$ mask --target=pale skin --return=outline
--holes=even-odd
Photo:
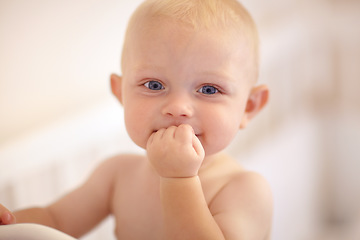
[[[228,38],[218,40],[208,37],[215,34],[210,29],[196,34],[177,23],[167,22],[161,27],[144,31],[134,31],[130,37],[132,41],[127,47],[129,56],[123,67],[123,76],[111,75],[112,91],[124,107],[126,127],[130,136],[135,143],[147,150],[147,156],[127,155],[119,155],[102,163],[83,185],[47,207],[27,209],[13,213],[0,204],[0,224],[8,224],[26,222],[40,223],[60,230],[75,237],[80,237],[111,213],[115,218],[117,239],[200,239],[258,240],[269,239],[271,226],[272,210],[272,201],[270,189],[266,181],[258,174],[247,171],[222,151],[232,140],[239,128],[244,128],[247,124],[266,104],[269,90],[263,85],[255,87],[246,80],[246,69],[241,67],[246,56],[245,45],[239,48],[239,41]]]

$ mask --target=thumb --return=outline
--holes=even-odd
[[[16,223],[16,219],[15,217],[10,211],[5,208],[1,210],[0,211],[0,225],[14,224]]]

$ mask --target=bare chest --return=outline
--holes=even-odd
[[[118,239],[135,240],[145,239],[150,240],[154,239],[155,240],[161,239],[161,235],[163,231],[163,223],[161,202],[160,195],[160,181],[157,175],[146,167],[144,168],[140,167],[134,172],[125,176],[120,176],[115,185],[113,195],[112,210],[116,223],[116,228],[115,232]],[[202,186],[205,199],[209,207],[209,205],[226,182],[226,179],[218,176],[207,175],[201,178]]]

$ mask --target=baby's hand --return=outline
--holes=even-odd
[[[0,225],[14,224],[16,223],[16,219],[14,215],[13,215],[11,211],[10,211],[2,205],[0,203]]]
[[[147,143],[147,153],[149,160],[157,172],[161,177],[172,178],[179,178],[192,177],[197,175],[205,155],[204,150],[199,140],[195,135],[191,126],[183,124],[177,127],[176,126],[172,126],[166,129],[162,129],[152,134]]]

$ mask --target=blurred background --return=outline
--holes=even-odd
[[[240,131],[232,145],[227,149],[241,164],[263,174],[272,186],[275,202],[273,240],[360,240],[360,161],[360,63],[360,2],[353,0],[242,0],[244,4],[252,14],[258,25],[261,39],[261,65],[260,82],[268,85],[271,91],[270,102],[266,109],[245,130]],[[142,1],[108,0],[0,0],[0,203],[14,210],[30,206],[47,204],[83,182],[91,171],[104,159],[120,152],[144,152],[132,143],[125,132],[121,107],[111,95],[109,77],[111,73],[120,74],[120,61],[121,47],[127,22],[132,12]],[[113,239],[113,222],[111,216],[95,230],[81,239]]]

